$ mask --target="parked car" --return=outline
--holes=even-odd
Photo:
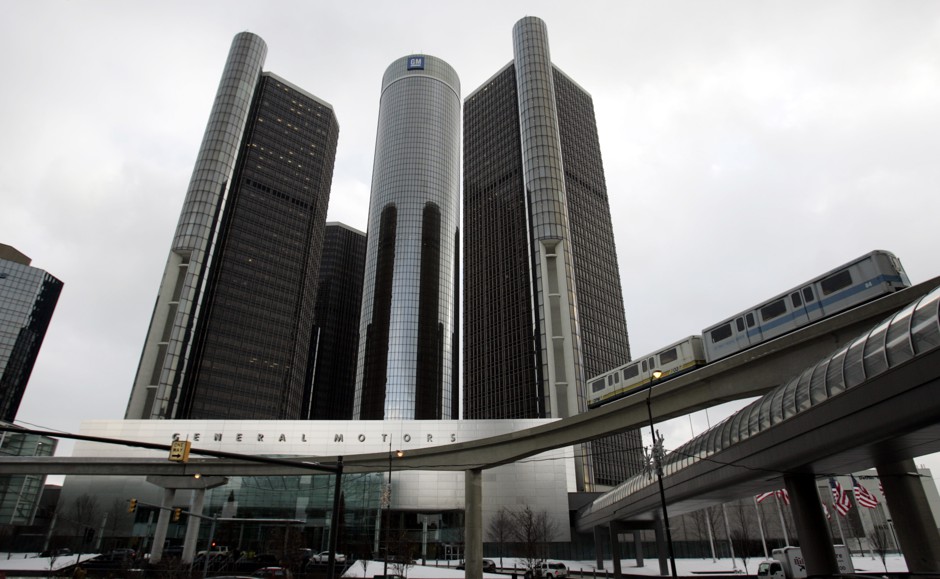
[[[329,551],[323,551],[313,555],[310,560],[312,563],[323,564],[328,563],[329,559]],[[341,553],[335,553],[334,558],[335,563],[340,564],[346,564],[346,556]]]
[[[289,569],[282,567],[264,567],[252,573],[252,577],[266,579],[292,579],[292,573]]]
[[[530,569],[526,570],[525,575],[526,579],[545,578],[560,579],[568,576],[568,572],[567,568],[563,563],[557,562],[547,562],[543,561],[535,565],[534,569]]]
[[[497,567],[495,561],[488,559],[483,559],[482,562],[483,572],[496,572]],[[461,570],[465,569],[465,562],[461,562],[455,569]]]

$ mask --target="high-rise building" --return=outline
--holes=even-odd
[[[545,24],[535,17],[520,19],[513,29],[514,59],[464,100],[464,349],[464,414],[466,418],[559,418],[586,411],[586,379],[631,359],[609,204],[591,96],[551,62]],[[642,467],[640,434],[630,433],[590,443],[582,454],[578,471],[581,489],[618,483]]]
[[[0,421],[12,422],[16,415],[63,286],[63,282],[43,270],[29,266],[32,260],[11,246],[0,244]]]
[[[309,418],[320,420],[348,420],[352,418],[358,344],[358,336],[366,242],[366,234],[339,223],[327,223],[321,261],[315,313],[314,346],[315,358],[311,404],[308,412]]]
[[[267,49],[261,37],[242,32],[234,38],[198,156],[168,259],[125,418],[294,419],[305,417],[310,404],[313,317],[317,280],[339,126],[330,105],[278,76],[261,70]]]
[[[433,56],[413,55],[395,60],[383,76],[367,232],[368,238],[361,316],[354,413],[355,419],[446,419],[458,417],[457,342],[457,294],[458,282],[460,85],[455,71],[445,62]]]

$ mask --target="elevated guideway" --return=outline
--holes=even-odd
[[[654,418],[658,422],[722,403],[762,395],[803,369],[849,342],[881,320],[940,285],[938,277],[860,306],[655,386],[650,393]],[[413,450],[393,462],[392,469],[429,470],[466,470],[491,468],[536,455],[546,450],[564,447],[648,425],[647,390],[593,410],[524,431],[454,444]],[[0,474],[72,474],[183,475],[196,474],[226,476],[309,474],[309,463],[336,464],[336,456],[292,457],[297,466],[252,463],[235,459],[198,458],[198,448],[194,448],[190,462],[182,466],[160,458],[138,459],[74,457],[0,457]],[[387,452],[344,456],[344,472],[383,472],[389,468]]]

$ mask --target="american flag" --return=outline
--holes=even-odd
[[[845,517],[851,508],[851,503],[847,494],[843,489],[841,485],[837,480],[830,478],[829,480],[833,496],[833,506],[838,513],[842,516]]]
[[[822,502],[822,508],[827,520],[831,519],[831,515],[829,510],[826,504]]]
[[[865,487],[858,482],[853,475],[852,478],[853,486],[856,502],[861,506],[871,509],[877,508],[878,503],[878,499]]]
[[[761,503],[762,502],[768,498],[774,495],[774,491],[770,491],[772,492],[767,492],[759,494],[755,496],[755,499],[757,503]]]
[[[782,500],[786,505],[790,505],[790,500],[788,492],[786,489],[775,490],[778,500]]]

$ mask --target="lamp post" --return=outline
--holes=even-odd
[[[662,446],[663,438],[656,434],[651,407],[651,396],[653,387],[662,375],[662,370],[652,370],[647,399],[647,405],[650,430],[652,439],[651,444],[651,457],[655,465],[661,503],[663,524],[665,529],[667,546],[671,567],[672,578],[677,578],[677,573],[670,527],[668,517],[666,500],[663,482],[663,475],[662,462],[664,451]]]
[[[390,547],[391,508],[392,466],[392,460],[393,456],[391,435],[389,435],[388,470],[388,483],[383,495],[382,500],[385,504],[386,508],[385,547],[385,551],[383,569],[383,575],[388,577],[388,563]],[[394,455],[400,458],[404,456],[403,450],[397,450]]]

